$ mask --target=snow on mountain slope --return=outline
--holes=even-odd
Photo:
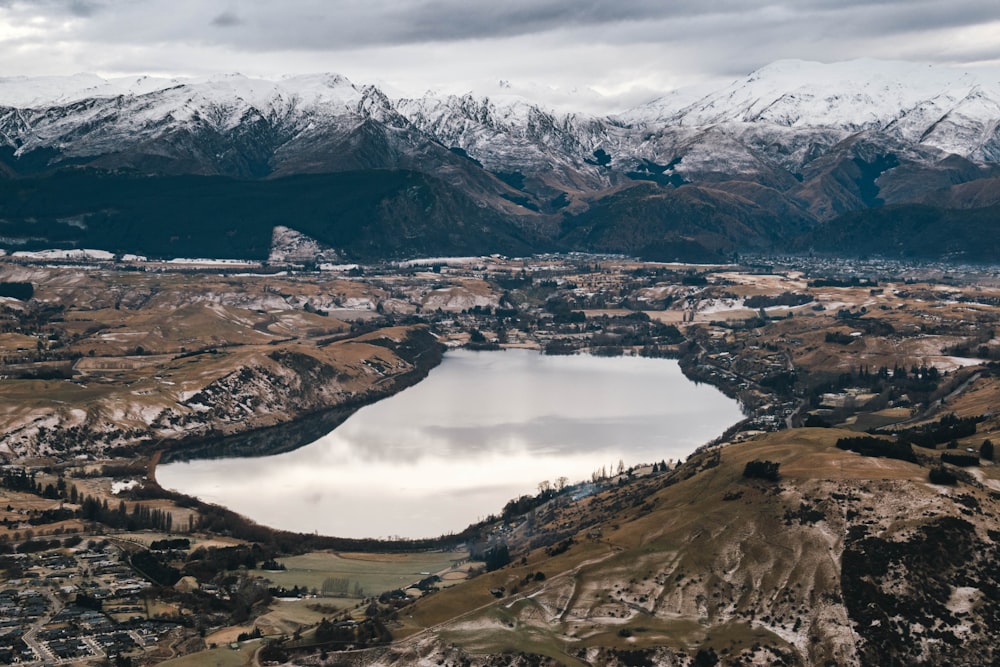
[[[265,107],[276,97],[301,99],[310,102],[337,105],[356,103],[360,97],[359,90],[343,76],[332,74],[319,74],[287,77],[277,81],[250,78],[239,74],[223,74],[200,78],[184,79],[169,79],[144,76],[106,79],[90,74],[79,74],[66,77],[0,77],[0,106],[22,109],[39,109],[65,107],[84,100],[102,100],[120,98],[132,98],[173,91],[175,95],[165,94],[160,99],[177,102],[179,94],[205,102],[225,104],[238,100],[250,106]]]
[[[93,96],[78,99],[81,90],[68,88],[65,103],[43,102],[41,97],[35,98],[35,106],[11,109],[0,113],[0,134],[22,154],[38,148],[56,147],[68,155],[90,155],[113,152],[133,143],[150,140],[176,128],[206,128],[219,132],[231,131],[242,124],[259,120],[290,128],[307,127],[309,117],[320,116],[327,120],[359,111],[365,95],[344,78],[336,76],[299,77],[280,82],[253,80],[235,74],[181,83],[160,81],[148,85],[144,80],[127,87],[119,80],[99,84],[88,78],[83,92],[93,92]],[[22,100],[47,89],[34,86],[19,88],[9,81],[0,90],[0,104],[11,104],[8,100]],[[81,83],[76,76],[72,83]]]
[[[944,151],[986,161],[1000,161],[1000,135],[997,130],[1000,123],[1000,95],[996,87],[991,91],[977,84],[962,97],[944,95],[921,103],[896,122],[902,137],[911,141],[939,148]]]
[[[758,178],[777,186],[790,184],[785,176],[800,174],[808,164],[839,146],[849,151],[854,134],[867,133],[867,146],[874,142],[892,152],[922,163],[932,163],[951,153],[975,160],[1000,160],[1000,70],[966,71],[942,66],[866,59],[830,64],[790,60],[775,62],[719,90],[680,89],[648,104],[609,118],[554,113],[520,96],[423,98],[397,101],[396,108],[420,128],[450,146],[458,146],[491,170],[533,172],[560,165],[595,174],[603,183],[614,182],[613,173],[647,169],[696,181],[726,173]],[[610,155],[609,170],[594,167],[594,151],[600,149]]]
[[[145,76],[105,79],[93,74],[77,74],[70,76],[31,77],[0,77],[0,105],[22,108],[63,105],[87,99],[115,97],[125,95],[138,95],[178,85],[178,80]]]
[[[834,127],[851,130],[882,129],[923,102],[944,96],[960,101],[977,86],[992,83],[995,93],[1000,84],[1000,72],[992,71],[973,72],[917,63],[861,59],[829,64],[795,60],[778,61],[760,69],[743,78],[688,105],[671,108],[665,104],[670,100],[659,100],[648,105],[660,120],[671,120],[679,124],[702,126],[725,122],[761,122],[792,127]],[[629,119],[642,120],[643,106],[624,115]]]
[[[253,192],[246,179],[269,179],[298,193],[328,181],[310,176],[349,172],[364,192],[347,187],[321,191],[331,210],[378,221],[371,230],[374,245],[354,247],[357,253],[412,253],[418,241],[426,252],[504,244],[505,252],[554,247],[704,258],[744,247],[765,247],[820,222],[859,210],[928,200],[968,209],[1000,197],[1000,71],[965,71],[939,66],[862,60],[830,64],[781,60],[717,90],[680,90],[616,116],[595,116],[550,108],[518,90],[502,87],[485,96],[472,94],[390,98],[377,86],[356,85],[338,75],[299,76],[270,81],[232,75],[185,80],[138,78],[106,80],[88,75],[46,79],[0,78],[0,175],[46,186],[52,173],[64,167],[90,166],[102,172],[77,170],[79,178],[190,175],[227,176]],[[12,226],[21,245],[39,242],[35,215],[24,214]],[[70,203],[80,219],[104,220],[110,213],[89,202]],[[232,191],[232,180],[205,181],[208,197]],[[178,179],[151,179],[152,187],[176,187]],[[270,231],[271,220],[255,220],[257,227]],[[326,239],[346,254],[342,240]],[[76,234],[81,245],[95,233]],[[169,252],[152,244],[147,253]],[[397,181],[416,185],[396,190]],[[323,239],[321,226],[309,232]]]
[[[770,129],[754,131],[755,135],[770,134],[770,140],[801,145],[802,137],[818,129],[824,132],[820,145],[863,131],[883,132],[887,137],[977,159],[995,160],[1000,153],[996,124],[1000,114],[1000,69],[968,71],[941,66],[903,62],[863,59],[829,64],[792,60],[778,61],[693,102],[682,91],[621,114],[618,118],[636,128],[664,126],[685,127],[725,126],[729,135],[745,135],[747,126]]]
[[[396,101],[396,108],[418,128],[451,149],[459,149],[491,171],[509,174],[538,175],[541,171],[550,184],[566,189],[605,187],[609,181],[593,161],[593,152],[598,146],[621,143],[621,137],[613,136],[615,129],[601,119],[570,113],[556,113],[517,95],[509,94],[480,98],[468,94],[461,96],[427,96],[417,99],[404,99]]]
[[[439,155],[441,147],[468,157],[512,186],[548,197],[606,189],[639,178],[673,183],[732,178],[757,181],[784,191],[833,150],[843,159],[874,159],[857,151],[897,155],[898,159],[932,166],[951,153],[977,162],[1000,160],[1000,70],[965,71],[942,66],[865,59],[832,64],[787,60],[773,63],[718,90],[679,90],[617,116],[599,117],[553,110],[511,89],[500,89],[485,97],[472,94],[391,99],[375,86],[358,86],[337,75],[298,76],[272,81],[230,75],[188,80],[138,78],[105,80],[91,75],[40,79],[0,78],[0,143],[15,150],[17,156],[55,151],[50,167],[64,160],[94,161],[95,166],[157,169],[167,160],[176,171],[254,176],[343,169],[402,168],[435,169],[456,184],[469,177],[458,162]]]

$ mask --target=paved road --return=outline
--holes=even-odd
[[[62,603],[48,590],[42,589],[42,593],[50,600],[51,606],[51,610],[49,614],[39,618],[23,636],[22,638],[26,645],[33,650],[38,659],[37,661],[21,664],[52,664],[58,662],[50,651],[40,642],[36,638],[37,633],[47,624],[51,621],[52,617],[59,613],[63,607]]]

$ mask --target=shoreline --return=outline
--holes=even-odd
[[[306,445],[336,428],[359,409],[394,395],[422,381],[443,360],[444,348],[435,342],[417,351],[412,360],[414,367],[409,371],[387,379],[392,381],[374,385],[366,394],[356,395],[337,405],[321,407],[301,414],[285,422],[228,434],[195,436],[157,443],[149,454],[151,466],[148,476],[155,482],[155,464],[235,456],[250,458],[289,452]],[[428,360],[426,351],[435,352]]]
[[[251,458],[282,454],[310,444],[333,431],[342,424],[360,408],[393,395],[425,379],[436,365],[418,377],[410,376],[406,383],[396,383],[393,390],[377,397],[367,397],[326,410],[311,414],[288,423],[220,438],[204,440],[159,450],[157,463],[167,463],[224,458]],[[451,544],[456,534],[465,534],[482,523],[475,521],[460,529],[434,537],[427,537],[420,540],[432,540]],[[741,426],[746,420],[742,419],[726,424],[719,423],[719,432],[724,435]],[[720,436],[699,443],[678,460],[681,461],[708,445],[718,441]],[[713,383],[702,382],[711,386],[743,408],[739,400]],[[687,382],[695,382],[679,359],[674,359]],[[155,480],[155,463],[151,468],[150,481],[167,493],[174,494],[179,492],[164,489]],[[261,525],[277,532],[288,532],[289,529]],[[222,504],[218,504],[227,510],[239,514]],[[493,511],[500,512],[502,502]],[[369,538],[338,538],[365,540]],[[198,500],[205,504],[216,504]]]
[[[400,376],[392,390],[379,392],[375,395],[354,398],[338,405],[316,410],[279,424],[218,436],[195,436],[158,444],[150,455],[147,477],[155,482],[155,467],[160,464],[222,458],[255,458],[287,453],[308,445],[337,428],[360,409],[401,392],[421,382],[442,362],[446,349],[437,358],[433,365],[419,368]],[[716,378],[695,372],[699,353],[687,353],[673,358],[688,381],[710,385],[737,403],[742,411],[753,410],[744,400],[744,396]],[[489,352],[502,352],[508,349],[535,350],[544,355],[540,348],[510,345]],[[728,433],[754,415],[726,427],[723,433]],[[271,445],[288,439],[287,443],[275,447]],[[595,356],[591,351],[582,354]]]

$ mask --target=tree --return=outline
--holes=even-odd
[[[492,571],[500,568],[510,563],[510,559],[509,550],[507,544],[502,543],[488,550],[484,555],[485,562],[487,571]]]
[[[346,595],[349,589],[350,583],[348,578],[334,577],[326,577],[322,583],[322,587],[321,589],[324,594],[331,595],[337,594]]]
[[[758,478],[773,481],[777,481],[779,477],[778,469],[781,463],[763,460],[753,460],[746,464],[743,472],[743,476],[749,478]]]
[[[983,442],[980,448],[980,458],[990,461],[994,460],[994,447],[992,441],[986,438]]]

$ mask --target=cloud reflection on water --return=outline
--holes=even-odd
[[[423,382],[388,399],[360,410],[332,433],[301,449],[272,457],[194,461],[163,466],[157,472],[162,485],[226,505],[265,524],[293,530],[359,537],[390,536],[422,537],[461,530],[470,523],[500,510],[510,498],[537,491],[539,481],[565,475],[572,481],[587,479],[599,467],[683,457],[742,417],[737,404],[708,385],[696,386],[682,376],[676,362],[661,359],[573,357],[544,357],[532,352],[511,350],[503,353],[448,352],[443,363]]]

